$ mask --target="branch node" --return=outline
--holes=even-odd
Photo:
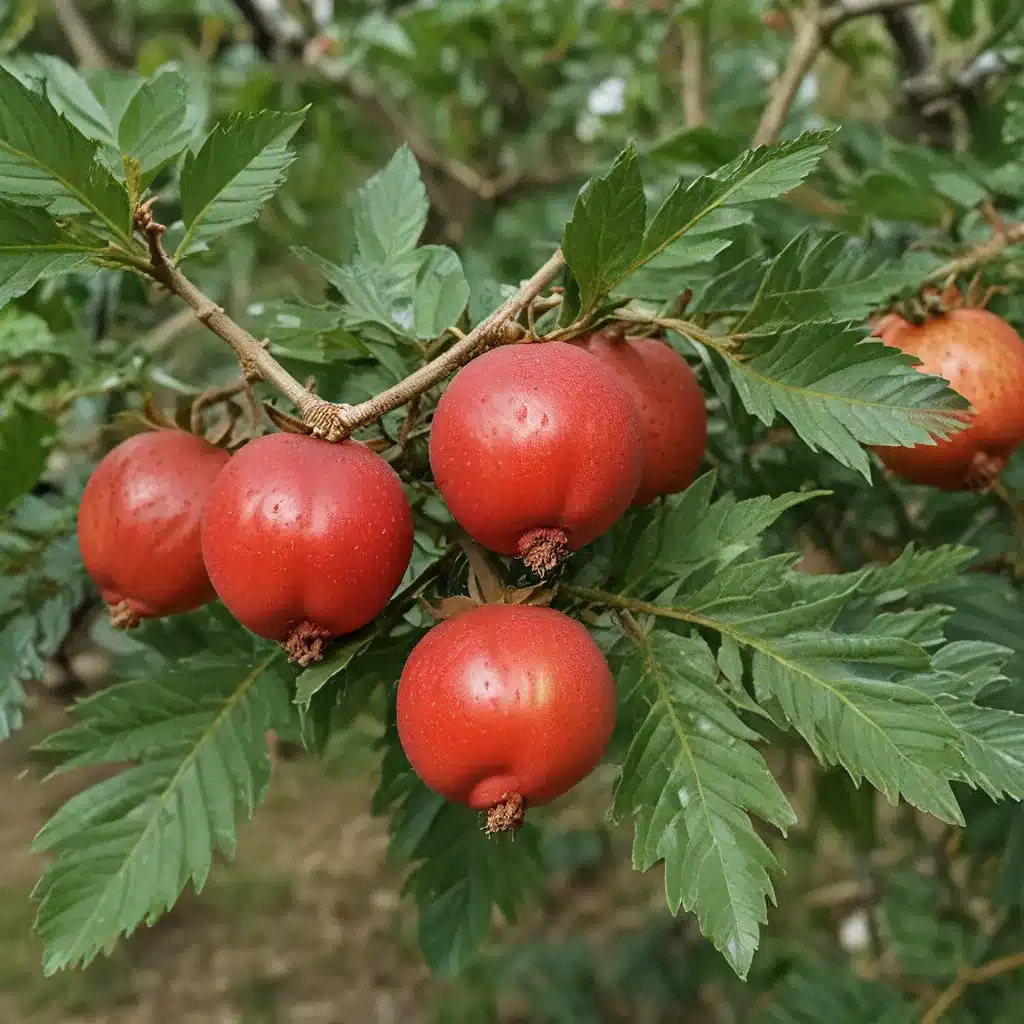
[[[211,300],[207,300],[194,310],[196,318],[205,325],[208,325],[209,319],[215,314],[224,312],[223,308]],[[243,370],[249,379],[249,369],[243,364]]]
[[[347,438],[352,429],[347,422],[346,414],[350,407],[333,403],[311,395],[313,399],[303,411],[303,420],[314,436],[335,443]]]

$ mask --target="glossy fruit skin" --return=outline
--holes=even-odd
[[[454,616],[430,630],[411,653],[400,678],[397,699],[397,725],[402,746],[415,772],[429,788],[450,800],[483,811],[516,792],[529,807],[547,803],[571,788],[598,764],[608,744],[616,719],[616,693],[610,670],[599,648],[584,627],[555,609],[520,605],[485,605]]]
[[[920,357],[919,370],[946,378],[952,387],[972,404],[968,427],[933,445],[878,447],[874,449],[885,466],[907,481],[953,491],[969,485],[972,467],[980,458],[1000,467],[1024,438],[1024,342],[1014,329],[997,316],[985,310],[962,308],[935,317],[918,326],[896,315],[885,316],[875,329],[885,343]]]
[[[230,613],[255,634],[284,642],[299,623],[309,622],[327,636],[340,636],[364,626],[386,606],[409,565],[413,542],[413,516],[399,478],[383,459],[358,442],[330,443],[302,435],[279,433],[263,436],[242,448],[218,477],[207,500],[202,521],[202,550],[213,586]]]
[[[436,482],[452,515],[475,540],[495,553],[517,555],[521,538],[533,529],[560,529],[570,550],[576,550],[606,531],[627,509],[639,485],[645,459],[640,417],[628,392],[612,371],[580,348],[563,342],[505,345],[481,355],[459,371],[442,396],[435,413],[430,438],[430,462]]]
[[[695,479],[705,452],[707,436],[707,418],[703,393],[694,372],[683,357],[663,341],[650,338],[620,339],[607,332],[597,331],[574,342],[614,371],[629,393],[640,414],[645,444],[645,466],[640,485],[632,501],[633,506],[647,505],[657,497],[685,490]]]
[[[191,611],[216,597],[203,563],[200,538],[201,508],[216,477],[231,456],[198,436],[171,429],[152,431],[132,436],[115,447],[98,463],[83,492],[78,517],[78,540],[85,568],[112,610],[120,606],[130,612],[129,621]]]

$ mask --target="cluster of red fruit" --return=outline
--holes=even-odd
[[[134,436],[113,449],[96,468],[83,494],[77,528],[84,563],[119,625],[193,609],[216,596],[247,629],[283,644],[301,664],[318,658],[326,641],[366,626],[385,607],[410,564],[414,520],[400,480],[387,462],[355,440],[332,444],[296,434],[271,434],[252,441],[234,455],[183,431],[161,430]],[[574,343],[504,345],[474,360],[456,375],[438,405],[431,429],[430,459],[437,485],[455,519],[480,544],[503,555],[518,555],[540,575],[609,528],[629,507],[687,487],[698,470],[707,437],[703,396],[689,364],[663,341],[597,332]],[[446,620],[422,639],[403,670],[398,697],[398,732],[411,763],[427,784],[446,797],[490,812],[493,829],[518,826],[525,803],[540,804],[564,792],[592,769],[604,752],[615,721],[615,687],[601,652],[582,625],[550,608],[508,604],[479,607]]]

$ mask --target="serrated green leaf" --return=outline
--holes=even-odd
[[[0,628],[0,741],[6,740],[16,731],[22,727],[25,696],[23,681],[33,668],[41,667],[34,650],[36,627],[32,615],[22,614],[13,617]]]
[[[144,921],[151,923],[174,903],[188,881],[201,890],[211,869],[213,850],[232,857],[236,841],[236,814],[250,816],[269,783],[270,767],[264,736],[283,683],[276,670],[280,655],[275,651],[256,663],[206,654],[146,679],[115,686],[75,706],[76,725],[48,748],[64,750],[70,763],[90,764],[137,760],[138,764],[70,799],[38,834],[34,849],[49,851],[54,858],[33,894],[39,905],[35,927],[44,942],[45,973],[89,962]]]
[[[300,673],[296,681],[295,703],[307,706],[316,694],[336,676],[347,668],[351,662],[369,646],[378,635],[378,630],[372,627],[361,631],[333,648],[324,659]]]
[[[688,183],[680,182],[663,202],[645,233],[638,257],[638,263],[646,262],[719,208],[774,198],[795,188],[812,172],[836,133],[832,130],[803,133],[796,139],[748,151],[715,172]]]
[[[779,414],[787,419],[811,450],[823,450],[870,480],[870,465],[863,445],[916,445],[947,437],[964,425],[956,414],[967,405],[941,378],[918,372],[914,358],[882,343],[864,338],[861,332],[819,325],[793,329],[768,339],[751,339],[744,343],[742,358],[727,356],[729,374],[746,409],[769,426]]]
[[[368,180],[360,190],[354,212],[354,220],[359,258],[366,263],[383,264],[410,253],[415,248],[426,223],[429,205],[417,162],[410,148],[403,144],[385,167]]]
[[[459,257],[452,249],[440,246],[424,246],[416,251],[419,262],[413,299],[415,334],[419,339],[432,339],[438,337],[448,328],[454,326],[465,309],[469,298],[469,289]]]
[[[0,68],[0,199],[32,206],[60,206],[69,213],[85,212],[95,217],[109,235],[126,244],[131,243],[130,216],[125,190],[106,168],[96,161],[97,145],[57,112],[45,98],[33,92],[6,69]]]
[[[0,202],[0,308],[26,292],[42,278],[67,272],[85,262],[91,253],[100,252],[74,239],[58,226],[46,211]]]
[[[859,589],[862,594],[878,595],[879,601],[883,603],[901,599],[909,593],[943,582],[957,575],[976,554],[975,549],[960,545],[946,545],[921,551],[911,542],[890,565],[869,568]]]
[[[47,54],[38,54],[35,59],[44,71],[45,94],[55,110],[66,118],[88,138],[101,143],[105,146],[116,149],[115,135],[108,114],[80,73],[60,58]]]
[[[590,310],[595,306],[600,296],[625,276],[638,254],[645,227],[646,203],[635,144],[631,144],[617,159],[607,174],[590,180],[580,193],[573,208],[572,217],[565,227],[562,247],[567,262],[579,286],[581,310]]]
[[[119,122],[118,141],[122,154],[138,161],[140,170],[144,179],[184,150],[191,136],[192,128],[187,119],[187,94],[185,81],[178,73],[164,72],[145,82],[134,94]]]
[[[0,356],[6,362],[13,362],[28,356],[45,354],[60,355],[66,354],[66,349],[57,342],[47,322],[41,316],[13,307],[9,307],[0,312]]]
[[[175,253],[175,260],[188,253],[192,247],[208,242],[222,233],[253,221],[262,206],[279,188],[295,156],[287,144],[303,122],[306,113],[304,109],[293,113],[265,111],[255,114],[237,114],[225,123],[215,126],[195,155],[186,156],[181,177],[182,215],[186,228],[185,234]]]
[[[650,636],[622,642],[611,654],[624,701],[638,723],[613,796],[613,818],[636,817],[633,866],[643,871],[664,859],[668,905],[675,914],[680,906],[697,914],[702,930],[740,977],[745,977],[759,940],[759,926],[767,920],[766,898],[775,899],[769,872],[778,868],[774,856],[755,831],[748,814],[753,813],[785,831],[797,818],[752,742],[759,739],[729,707],[716,685],[718,672],[715,660],[703,639],[656,631]]]
[[[797,324],[862,321],[874,309],[883,305],[885,300],[911,286],[919,286],[940,262],[932,254],[912,253],[895,262],[881,258],[856,238],[839,234],[817,237],[808,230],[795,237],[768,266],[751,307],[734,328],[735,333],[767,334]]]

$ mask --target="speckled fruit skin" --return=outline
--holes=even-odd
[[[134,618],[150,618],[191,611],[216,597],[203,564],[200,539],[200,511],[216,476],[229,460],[229,453],[194,435],[178,430],[158,430],[132,436],[115,447],[99,462],[84,490],[78,515],[78,540],[85,568],[112,609],[124,602]]]
[[[885,466],[909,482],[950,490],[965,488],[973,460],[978,453],[1000,460],[1006,460],[1024,437],[1024,341],[1005,321],[988,311],[964,308],[940,315],[917,326],[898,316],[886,316],[875,330],[884,342],[921,358],[920,371],[944,377],[973,406],[969,426],[934,445],[918,445],[914,447],[878,447],[874,449]]]
[[[565,342],[506,345],[481,355],[459,371],[442,396],[434,417],[430,438],[430,462],[436,482],[452,515],[475,540],[492,551],[509,555],[518,554],[520,538],[533,529],[562,529],[570,550],[576,550],[606,531],[627,509],[640,482],[644,460],[642,432],[637,408],[615,374],[587,352]]]
[[[632,502],[636,506],[647,505],[657,497],[685,490],[695,479],[705,452],[707,433],[707,418],[703,393],[693,371],[685,359],[663,341],[649,338],[621,339],[599,330],[574,342],[614,371],[633,399],[641,419],[645,445],[645,466],[641,482]]]
[[[383,459],[358,442],[330,443],[301,435],[281,433],[263,436],[242,448],[215,481],[201,518],[203,553],[211,581],[227,609],[253,633],[282,642],[299,622],[310,622],[332,637],[362,628],[382,610],[398,586],[410,561],[413,542],[413,516],[398,476]]]
[[[597,644],[580,624],[550,607],[486,605],[454,616],[430,630],[411,653],[400,678],[397,699],[397,725],[402,746],[414,770],[426,785],[449,800],[483,811],[516,792],[529,807],[547,803],[570,789],[599,763],[612,733],[616,716],[616,692],[608,666]]]

